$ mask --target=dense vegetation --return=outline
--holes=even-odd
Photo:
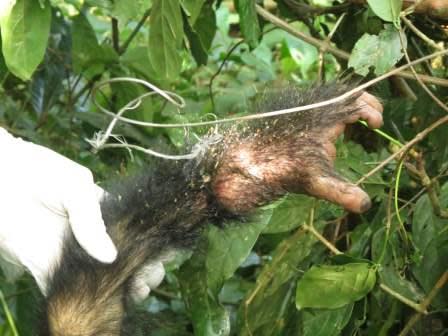
[[[184,97],[187,106],[180,110],[156,96],[149,96],[125,115],[145,122],[174,123],[208,120],[249,113],[256,93],[289,80],[292,86],[324,81],[348,80],[361,84],[415,60],[438,51],[438,55],[380,80],[367,90],[381,97],[385,106],[385,125],[378,133],[366,129],[364,125],[354,125],[338,144],[337,168],[348,179],[360,182],[374,200],[373,208],[364,215],[352,215],[333,205],[304,196],[290,196],[264,209],[245,226],[209,227],[193,255],[180,255],[168,265],[165,282],[141,305],[142,335],[175,335],[448,335],[448,106],[448,62],[446,46],[448,39],[448,3],[440,0],[413,1],[409,0],[283,0],[258,2],[251,0],[220,1],[216,0],[0,0],[1,51],[0,56],[0,126],[25,139],[47,146],[90,168],[99,182],[132,172],[152,157],[138,151],[111,148],[95,153],[86,139],[106,128],[111,119],[92,103],[91,90],[97,82],[116,77],[137,77]],[[2,276],[0,335],[32,335],[36,287],[29,276],[11,284]],[[114,130],[118,140],[167,153],[183,152],[183,146],[205,132],[205,128],[145,128],[121,122]],[[96,97],[100,105],[116,112],[147,89],[131,81],[107,84]]]

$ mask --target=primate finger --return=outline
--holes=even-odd
[[[380,128],[383,124],[383,118],[382,116],[383,108],[381,104],[377,98],[367,92],[363,92],[361,96],[356,100],[355,105],[359,108],[359,112],[353,115],[349,120],[350,123],[355,122],[360,118],[366,121],[369,127],[374,128]]]
[[[366,103],[372,107],[376,110],[381,113],[383,112],[383,107],[381,103],[378,98],[371,94],[367,92],[363,92],[361,96],[357,99]]]
[[[332,143],[334,142],[328,142],[323,145],[326,153],[329,160],[329,163],[332,165],[337,155],[337,151],[335,145]]]
[[[371,205],[370,197],[362,189],[351,183],[347,182],[336,176],[320,176],[314,180],[311,186],[307,188],[307,192],[313,196],[324,199],[337,204],[343,207],[350,212],[358,213],[362,213],[368,210]]]
[[[344,131],[345,127],[345,124],[343,123],[339,123],[337,124],[325,131],[325,137],[331,142],[335,142],[339,136],[341,136]]]

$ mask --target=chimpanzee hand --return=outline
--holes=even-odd
[[[336,156],[335,141],[343,132],[346,125],[361,119],[366,121],[371,128],[379,128],[382,124],[382,106],[378,99],[364,91],[356,97],[335,105],[270,119],[254,128],[232,131],[239,134],[238,140],[224,145],[224,153],[212,181],[212,188],[220,206],[234,213],[243,214],[258,206],[266,203],[287,192],[304,193],[336,203],[353,212],[360,213],[368,210],[371,204],[369,196],[360,188],[344,179],[334,171],[333,162]],[[310,103],[310,97],[295,97],[296,106]],[[329,97],[319,97],[319,101]],[[312,88],[308,95],[313,96]],[[287,108],[292,106],[281,106],[281,108]]]
[[[310,195],[327,200],[340,205],[351,212],[360,213],[369,209],[371,204],[369,196],[360,188],[341,177],[333,170],[332,164],[336,157],[336,150],[334,143],[339,136],[343,133],[346,125],[357,121],[361,119],[365,120],[371,128],[378,128],[382,126],[383,121],[382,117],[383,107],[376,97],[365,92],[355,101],[354,106],[358,109],[354,113],[336,123],[332,126],[328,126],[321,130],[315,129],[313,136],[317,138],[321,137],[322,145],[324,150],[321,154],[321,162],[316,162],[315,166],[308,167],[309,171],[309,181],[305,190]]]

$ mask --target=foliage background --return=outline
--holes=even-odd
[[[415,81],[411,70],[381,81],[369,90],[382,98],[385,106],[383,133],[376,133],[356,124],[338,144],[337,170],[354,182],[364,177],[362,184],[375,202],[371,210],[363,215],[351,215],[328,203],[303,196],[289,196],[261,211],[252,221],[239,226],[230,224],[222,229],[210,226],[193,255],[181,255],[168,265],[165,282],[140,306],[143,335],[448,335],[448,183],[447,72],[447,57],[439,56],[415,66],[422,79]],[[287,0],[256,2],[249,0],[221,1],[207,0],[2,0],[0,7],[1,48],[0,61],[0,125],[19,137],[47,146],[90,168],[100,182],[135,171],[148,157],[140,153],[109,149],[94,154],[86,140],[111,120],[90,102],[91,87],[100,80],[124,76],[138,77],[184,96],[187,106],[181,112],[157,98],[148,99],[128,115],[136,119],[163,123],[208,120],[212,114],[219,118],[250,112],[254,95],[288,80],[293,86],[348,77],[359,82],[377,77],[411,60],[445,48],[447,36],[448,5],[443,1],[379,0],[375,1]],[[36,289],[29,275],[12,284],[1,278],[0,335],[33,335]],[[204,130],[142,128],[122,123],[115,131],[131,143],[167,152],[182,151],[183,146]],[[144,91],[143,87],[129,83],[114,83],[104,89],[99,102],[114,112]],[[439,104],[424,91],[424,85],[441,100]]]

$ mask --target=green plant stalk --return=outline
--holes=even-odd
[[[405,227],[404,229],[404,224],[400,214],[400,211],[398,203],[398,196],[399,186],[402,170],[404,163],[404,159],[403,157],[398,166],[396,178],[395,182],[394,197],[394,203],[396,215],[400,226],[400,228],[403,232],[405,240],[406,241],[407,241]]]
[[[4,296],[3,292],[0,289],[0,300],[4,311],[6,316],[6,318],[13,334],[13,336],[19,336],[19,334],[15,325],[15,323],[11,313]]]
[[[400,148],[404,146],[402,143],[391,136],[384,132],[379,129],[374,129],[373,131],[394,144],[400,147]],[[368,123],[362,120],[359,120],[358,122],[365,126],[369,128]]]
[[[427,314],[427,313],[426,309],[422,309],[421,305],[403,296],[386,285],[382,283],[379,284],[380,288],[393,297],[399,301],[412,308],[418,312],[422,314]]]

